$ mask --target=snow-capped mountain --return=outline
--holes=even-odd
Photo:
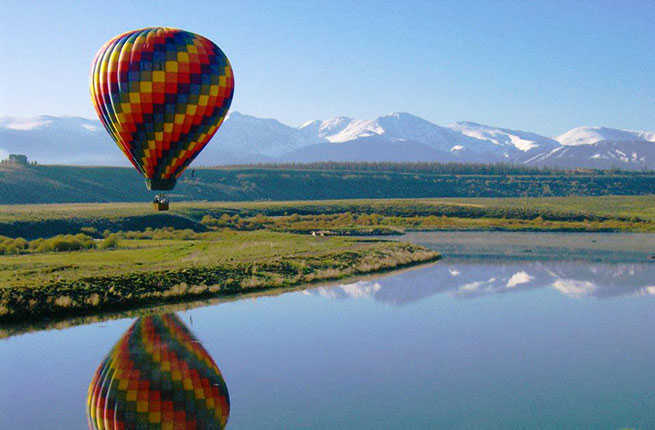
[[[298,128],[288,126],[274,119],[266,119],[242,114],[238,112],[232,112],[228,116],[221,127],[219,132],[215,137],[215,148],[237,153],[246,153],[271,157],[277,157],[314,142],[300,135]]]
[[[525,164],[551,165],[566,168],[574,168],[581,167],[605,169],[612,168],[642,169],[652,167],[655,156],[655,132],[614,129],[605,127],[580,127],[571,130],[556,138],[560,146],[555,148],[550,151],[538,154],[526,160]]]
[[[438,161],[485,162],[521,162],[537,153],[552,149],[560,145],[556,141],[531,133],[496,128],[468,122],[459,123],[445,128],[408,113],[393,113],[373,120],[358,120],[345,117],[340,117],[326,121],[311,121],[302,125],[299,130],[309,139],[315,139],[317,143],[286,155],[291,161],[318,161],[328,159],[336,161],[348,160],[359,161]]]
[[[210,165],[263,162],[362,161],[410,161],[471,162],[481,163],[498,162],[571,168],[612,168],[641,169],[655,166],[655,132],[621,130],[601,127],[582,127],[574,129],[554,139],[529,132],[490,126],[469,122],[460,122],[447,126],[440,126],[409,113],[394,113],[369,120],[338,117],[325,121],[314,120],[297,127],[288,126],[274,119],[264,119],[232,111],[211,142],[195,161],[195,165]],[[73,117],[40,116],[31,118],[0,118],[0,158],[6,157],[7,153],[22,153],[41,163],[128,165],[122,153],[116,148],[99,121]]]
[[[655,132],[638,131],[615,129],[603,127],[577,127],[563,134],[556,138],[559,143],[565,146],[592,145],[596,143],[605,141],[612,142],[627,142],[629,141],[651,143],[649,142],[655,142]]]
[[[342,131],[350,126],[352,122],[356,121],[351,118],[345,117],[338,117],[325,121],[315,120],[307,122],[299,127],[303,135],[307,138],[312,139],[317,137],[324,140],[334,142],[341,142],[344,140],[339,140],[339,135]]]
[[[41,163],[64,164],[109,165],[127,166],[129,163],[115,145],[107,146],[113,143],[100,121],[76,117],[44,116],[28,118],[12,118],[8,117],[0,118],[0,153],[13,153],[26,154],[31,159]]]
[[[554,166],[571,169],[580,167],[602,169],[618,168],[635,170],[652,168],[655,163],[655,143],[648,142],[622,141],[618,142],[608,141],[602,141],[591,144],[584,144],[569,146],[562,145],[547,153],[543,153],[525,161],[525,164],[534,165]]]
[[[523,162],[539,154],[551,151],[561,145],[556,140],[533,133],[529,132],[492,127],[471,122],[459,122],[451,126],[452,129],[472,138],[487,141],[493,143],[498,151],[502,152],[505,158],[514,162]]]
[[[326,121],[312,121],[302,125],[299,129],[308,140],[314,139],[315,144],[289,153],[285,157],[291,161],[304,162],[328,160],[339,161],[468,161],[482,162],[491,159],[501,161],[501,157],[487,141],[471,138],[449,128],[439,126],[413,115],[406,113],[394,113],[372,120],[360,120],[344,117],[339,117]]]

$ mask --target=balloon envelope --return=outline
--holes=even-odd
[[[229,395],[220,371],[208,353],[174,314],[143,317],[137,320],[120,339],[98,368],[89,387],[87,402],[87,412],[90,429],[111,430],[139,428],[156,429],[223,429],[227,423],[230,407]]]
[[[91,97],[98,115],[108,132],[134,166],[145,177],[149,190],[167,190],[174,187],[176,179],[204,147],[219,128],[227,113],[233,96],[234,80],[230,63],[218,46],[206,38],[186,31],[168,28],[146,28],[125,33],[110,40],[99,50],[92,65],[90,80]]]

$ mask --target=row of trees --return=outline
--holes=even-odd
[[[446,163],[432,162],[339,162],[326,161],[328,162],[298,163],[263,163],[251,165],[240,165],[225,167],[217,167],[217,169],[231,169],[258,168],[288,170],[334,170],[382,172],[404,172],[409,173],[414,172],[440,174],[487,175],[605,175],[628,174],[642,174],[643,172],[628,171],[617,169],[610,169],[606,170],[582,168],[578,169],[564,169],[541,166],[529,166],[505,163],[470,163],[450,162]]]

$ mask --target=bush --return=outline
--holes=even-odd
[[[45,239],[41,238],[38,238],[29,242],[29,249],[32,250],[37,250],[42,243]]]
[[[29,244],[25,239],[20,237],[13,239],[8,237],[0,236],[0,255],[13,255],[21,253],[28,248]]]
[[[113,249],[118,248],[118,235],[116,234],[112,234],[108,236],[97,246],[101,249]]]
[[[59,252],[94,248],[95,246],[92,238],[82,233],[74,235],[58,235],[48,239],[42,239],[37,248],[36,249],[37,252]]]
[[[200,220],[201,224],[208,226],[213,226],[217,224],[217,220],[213,217],[210,215],[206,215]]]
[[[0,254],[7,255],[19,254],[20,252],[18,248],[12,243],[7,243],[9,244],[4,244],[0,245]]]
[[[92,237],[99,237],[100,235],[97,229],[89,226],[90,227],[83,227],[79,230],[83,233],[88,235]]]

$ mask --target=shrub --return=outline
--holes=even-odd
[[[29,242],[29,249],[33,250],[37,250],[43,242],[46,239],[40,238],[39,238]]]
[[[83,227],[79,230],[83,233],[88,235],[92,237],[98,237],[99,235],[99,233],[97,229],[93,227],[87,226],[88,227]]]
[[[48,239],[42,239],[37,248],[36,249],[37,252],[59,252],[93,248],[95,245],[92,238],[82,233],[74,235],[58,235]]]
[[[217,220],[213,217],[210,215],[206,215],[200,220],[201,224],[208,226],[214,226],[217,224]]]
[[[0,255],[13,255],[18,254],[22,252],[28,248],[29,244],[25,239],[20,237],[13,239],[8,237],[0,236]]]
[[[12,243],[3,243],[0,247],[0,254],[8,255],[19,254],[20,250]]]
[[[28,249],[29,245],[29,242],[26,240],[22,238],[18,238],[14,240],[14,243],[19,249],[24,250]]]
[[[101,249],[113,249],[118,248],[118,235],[116,234],[112,234],[108,236],[97,246]]]

